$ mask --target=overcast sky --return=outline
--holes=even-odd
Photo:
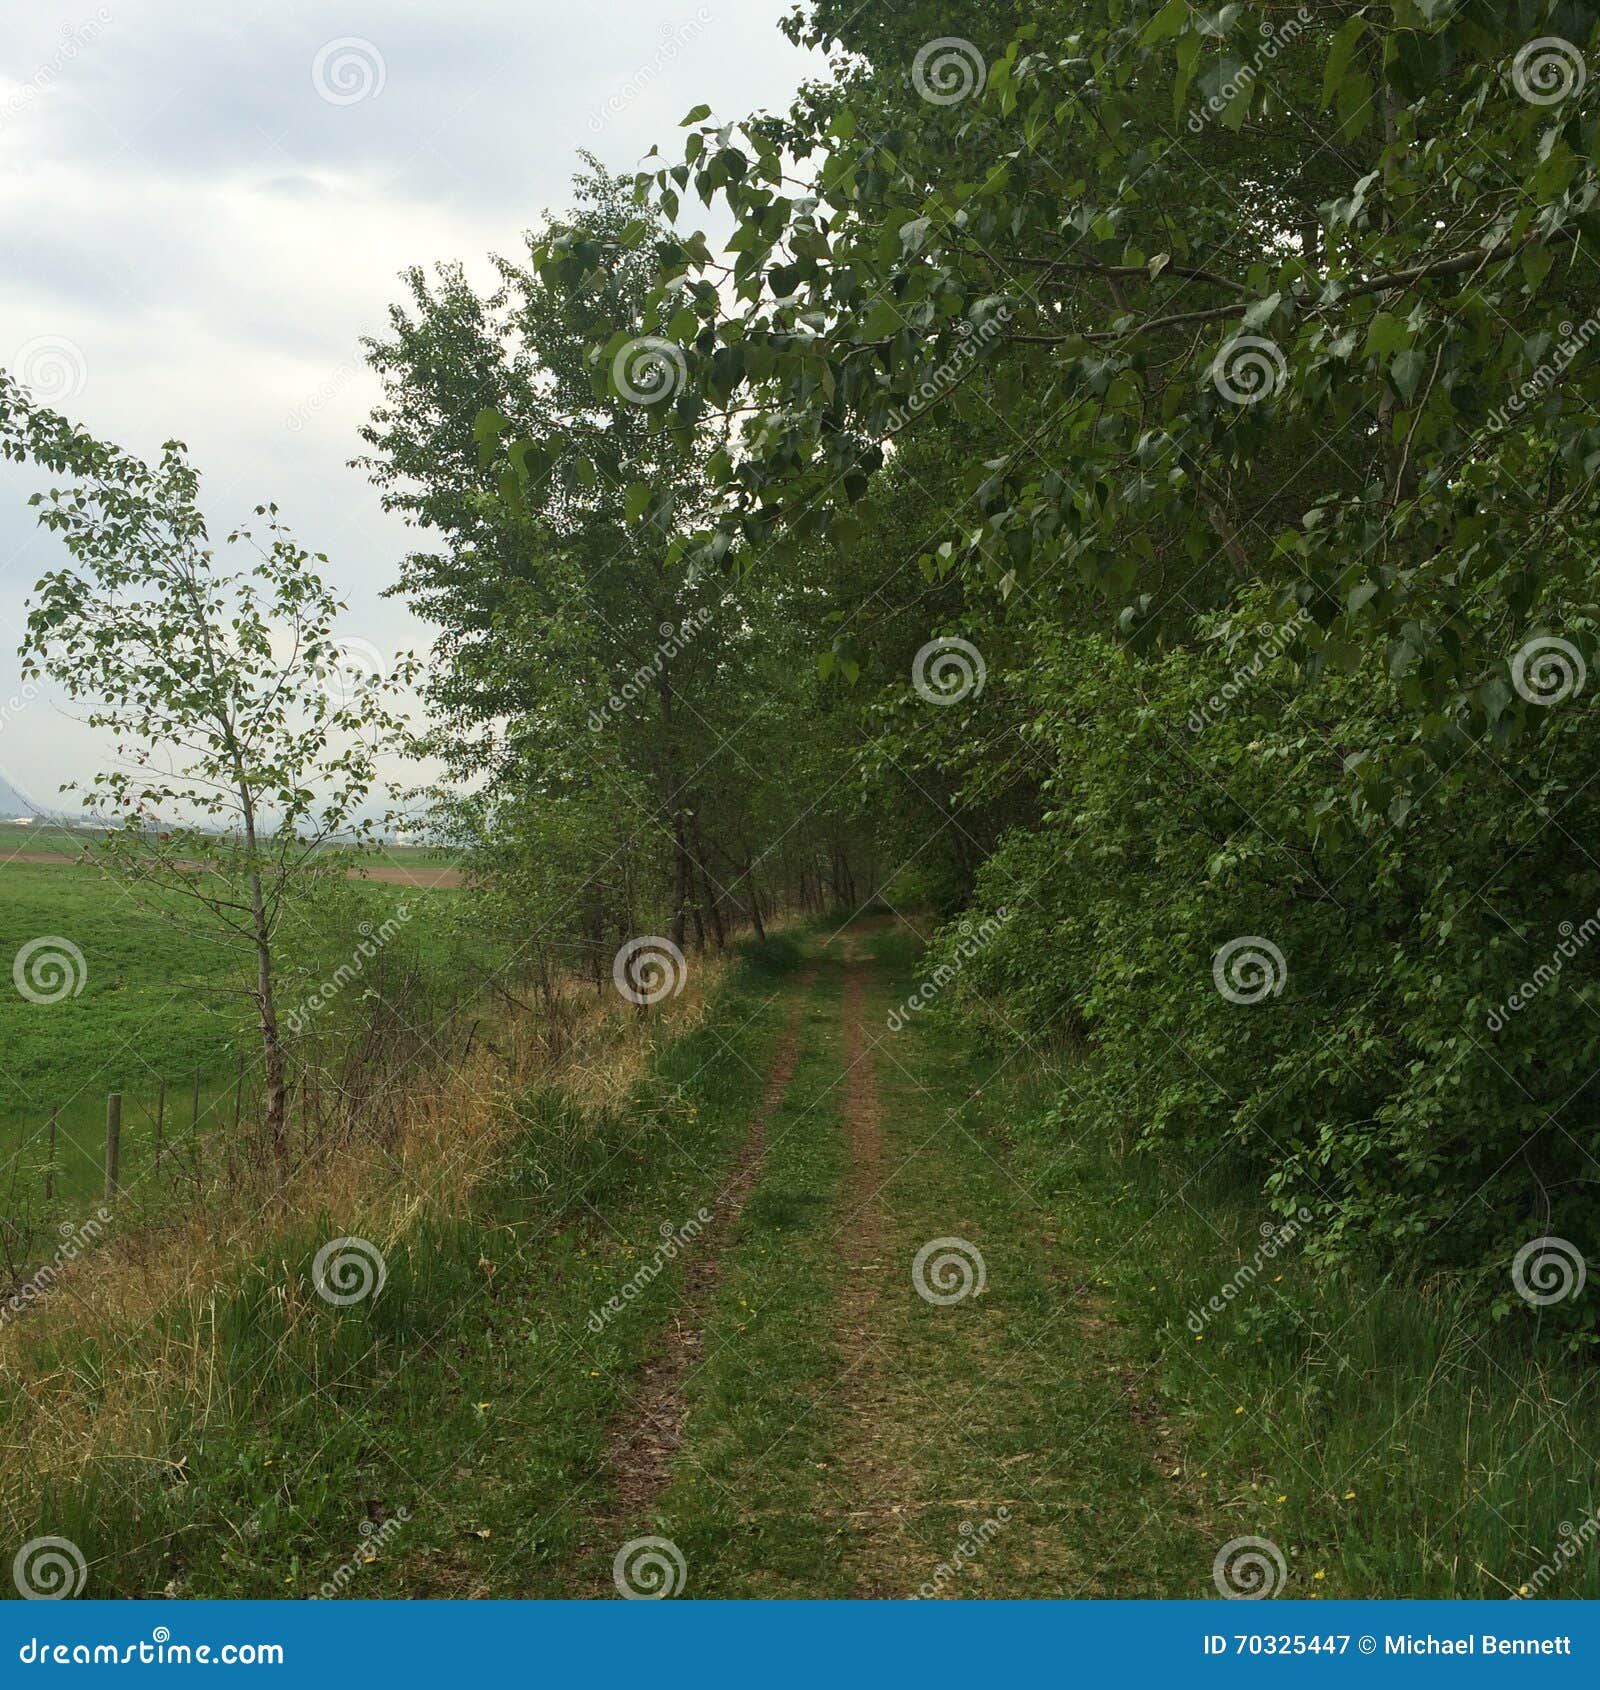
[[[565,207],[577,149],[589,148],[615,169],[631,167],[700,100],[728,118],[782,105],[822,61],[795,50],[775,27],[791,0],[233,0],[203,9],[189,0],[12,0],[0,17],[0,361],[49,403],[143,456],[173,435],[186,441],[206,480],[205,506],[216,537],[265,499],[276,499],[305,545],[326,552],[351,608],[342,632],[393,652],[426,638],[397,602],[380,599],[407,541],[359,473],[346,467],[376,392],[359,359],[359,337],[382,329],[403,266],[461,259],[478,271],[487,252],[512,250],[544,209]],[[15,654],[28,590],[63,555],[24,504],[38,477],[0,465],[0,777],[49,808],[62,781],[92,774],[103,750],[48,697],[24,698]]]

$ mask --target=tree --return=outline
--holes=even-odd
[[[202,932],[242,947],[252,960],[265,1083],[265,1130],[276,1157],[286,1156],[287,1063],[278,1013],[276,941],[294,887],[339,865],[325,847],[369,833],[372,795],[395,788],[380,778],[379,757],[396,745],[403,724],[388,702],[413,676],[408,659],[379,674],[333,634],[342,604],[317,571],[327,560],[298,546],[271,505],[257,508],[263,531],[236,530],[227,540],[254,553],[250,565],[230,570],[218,562],[199,508],[199,479],[179,442],[168,442],[153,467],[35,404],[10,376],[0,371],[0,442],[6,455],[72,478],[72,486],[33,496],[42,526],[60,537],[73,563],[43,576],[34,590],[21,652],[27,677],[48,674],[71,698],[86,701],[88,725],[108,732],[120,755],[116,765],[96,775],[83,802],[116,823],[100,850],[106,866],[143,896]]]

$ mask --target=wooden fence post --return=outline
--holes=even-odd
[[[119,1177],[122,1094],[113,1092],[107,1098],[105,1158],[105,1193],[108,1198],[116,1197],[119,1187]]]

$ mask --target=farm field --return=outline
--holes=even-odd
[[[0,1004],[0,1191],[17,1181],[42,1189],[51,1109],[57,1112],[56,1197],[80,1205],[100,1191],[107,1093],[123,1093],[123,1174],[132,1182],[153,1163],[156,1114],[163,1080],[168,1094],[165,1135],[186,1136],[194,1113],[194,1078],[201,1076],[200,1119],[205,1129],[231,1124],[241,1058],[252,1090],[259,1062],[246,954],[147,906],[91,865],[76,866],[63,854],[62,865],[0,860],[0,958],[6,963],[7,987]],[[379,926],[402,905],[413,912],[406,934],[426,944],[429,916],[443,916],[452,893],[446,888],[409,882],[422,905],[407,904],[405,890],[376,880],[353,883],[286,926],[287,1008],[294,980],[314,981],[345,959],[368,927]],[[47,1001],[32,1001],[13,987],[18,958],[37,971]]]

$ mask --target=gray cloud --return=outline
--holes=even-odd
[[[544,208],[564,206],[579,147],[625,169],[658,142],[670,147],[683,112],[702,99],[730,116],[786,103],[798,82],[821,68],[776,31],[789,0],[609,0],[604,5],[500,0],[340,0],[241,0],[203,12],[174,0],[35,0],[0,17],[0,244],[12,259],[0,274],[0,362],[14,369],[23,347],[62,346],[82,388],[61,406],[99,432],[147,454],[172,435],[185,440],[203,472],[215,530],[222,533],[262,498],[276,499],[307,544],[326,551],[351,603],[349,631],[393,651],[426,639],[401,605],[380,598],[408,538],[348,463],[376,390],[359,362],[359,337],[381,328],[403,266],[460,258],[479,273],[487,252],[513,250]],[[24,504],[38,477],[0,465],[0,713],[21,690],[14,653],[29,587],[59,556]],[[0,744],[0,776],[47,802],[61,781],[93,772],[99,748],[47,695],[13,712]],[[355,45],[324,57],[325,99],[313,77],[320,51],[343,39]]]

